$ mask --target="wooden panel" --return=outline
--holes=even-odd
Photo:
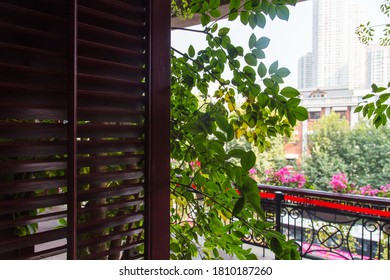
[[[36,245],[65,238],[66,229],[57,230],[58,220],[66,218],[66,196],[63,192],[66,188],[67,182],[64,176],[66,169],[66,151],[67,133],[66,122],[66,94],[68,65],[66,48],[67,32],[67,19],[63,9],[68,1],[16,1],[0,1],[0,204],[0,258],[38,258],[50,252],[41,253],[34,249]],[[51,248],[51,253],[65,251],[62,243]]]
[[[169,1],[127,0],[35,0],[0,0],[0,259],[37,259],[67,253],[67,259],[128,259],[169,257],[169,168],[169,104],[169,20],[164,16],[164,23],[152,15],[152,9],[169,11]],[[151,222],[165,231],[159,233],[163,241],[153,238]],[[151,242],[162,253],[158,256],[150,253]],[[151,29],[155,24],[164,30],[161,34]],[[154,50],[158,46],[164,54],[164,58]],[[167,212],[158,220],[162,210]],[[148,176],[157,176],[153,181]],[[156,123],[150,118],[158,118]]]
[[[79,1],[78,28],[78,71],[77,80],[79,97],[78,102],[79,123],[77,128],[79,159],[78,164],[82,164],[84,173],[79,175],[78,185],[83,191],[79,192],[78,227],[78,258],[87,259],[126,259],[131,255],[140,254],[139,249],[143,239],[144,209],[144,168],[145,135],[146,131],[145,120],[146,101],[145,96],[147,88],[146,82],[148,73],[145,66],[148,62],[147,53],[147,45],[146,10],[136,5],[144,1]],[[121,232],[128,232],[135,227],[140,230],[124,238],[118,238]],[[91,240],[84,244],[83,240]],[[118,159],[125,159],[121,163]]]

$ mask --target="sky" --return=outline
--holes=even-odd
[[[233,42],[245,48],[251,34],[254,33],[258,39],[263,36],[271,39],[269,47],[265,49],[266,55],[264,62],[268,66],[277,59],[279,62],[279,67],[286,67],[292,72],[285,80],[285,85],[297,87],[298,62],[299,58],[312,50],[312,1],[308,0],[297,4],[296,7],[290,7],[290,16],[289,21],[284,21],[277,19],[271,21],[268,17],[265,29],[257,28],[253,30],[249,26],[244,26],[240,23],[229,22],[225,20],[220,22],[218,26],[226,26],[230,28],[230,36]],[[181,51],[186,51],[191,43],[197,51],[206,46],[204,35],[197,33],[185,31],[172,31],[172,46]],[[362,24],[370,20],[373,25],[386,23],[386,17],[380,11],[380,6],[384,0],[351,0],[360,4],[366,9],[367,17],[362,19]],[[200,28],[200,26],[196,26],[192,28]]]

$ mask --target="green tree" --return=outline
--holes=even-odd
[[[387,127],[381,127],[377,129],[371,125],[363,122],[349,132],[348,134],[346,150],[349,151],[343,154],[343,158],[347,164],[347,174],[349,174],[351,181],[359,186],[370,185],[377,188],[382,185],[390,182],[390,139],[389,141],[390,129]]]
[[[329,182],[335,173],[344,172],[348,177],[350,182],[359,186],[364,186],[369,184],[376,188],[390,181],[390,141],[388,137],[390,129],[386,127],[376,128],[372,125],[362,122],[352,129],[350,129],[346,119],[340,119],[336,113],[332,113],[320,119],[313,129],[313,133],[309,138],[309,145],[310,157],[305,160],[304,169],[313,185],[320,189],[330,190]]]
[[[257,184],[248,174],[249,170],[255,166],[256,156],[253,151],[240,147],[228,150],[228,143],[243,138],[262,152],[270,146],[270,139],[280,135],[290,136],[295,122],[307,119],[308,114],[306,109],[300,106],[299,92],[295,88],[287,87],[281,88],[284,79],[290,72],[276,61],[268,67],[264,64],[265,50],[271,41],[265,37],[258,37],[253,33],[248,40],[248,52],[241,46],[234,45],[229,36],[229,28],[219,27],[218,22],[223,16],[238,24],[249,25],[252,29],[265,27],[267,18],[287,20],[289,16],[288,5],[295,5],[296,0],[261,1],[257,0],[229,0],[229,13],[221,16],[219,0],[193,0],[186,10],[193,14],[199,14],[204,30],[183,29],[201,35],[208,45],[199,51],[190,45],[186,53],[181,52],[172,45],[171,68],[171,157],[172,161],[171,176],[171,203],[172,207],[171,224],[171,243],[172,259],[189,259],[196,256],[209,259],[220,259],[220,250],[242,259],[253,259],[257,257],[249,251],[242,248],[242,238],[248,235],[250,231],[266,240],[279,259],[300,258],[292,241],[286,241],[285,236],[273,230],[271,224],[267,222],[260,206],[260,200]],[[209,85],[217,83],[218,89],[212,92]]]
[[[317,189],[328,190],[330,180],[333,175],[346,170],[346,164],[340,154],[345,147],[347,136],[347,132],[350,130],[348,122],[344,119],[340,119],[339,115],[332,111],[329,115],[321,118],[314,124],[312,129],[313,133],[308,136],[308,148],[310,156],[304,159],[303,164],[303,168],[310,181]]]

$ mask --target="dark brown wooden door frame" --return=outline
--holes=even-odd
[[[149,48],[150,52],[149,57],[149,88],[150,94],[149,105],[147,113],[149,122],[147,140],[148,144],[147,151],[147,179],[146,183],[147,195],[146,238],[146,248],[145,253],[147,259],[169,259],[170,249],[170,201],[170,192],[169,188],[170,178],[170,111],[170,6],[170,0],[149,0],[150,16],[149,36],[150,34]]]

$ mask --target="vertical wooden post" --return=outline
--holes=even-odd
[[[148,66],[149,76],[147,81],[149,89],[147,95],[148,100],[147,113],[147,122],[148,128],[146,154],[146,180],[145,184],[146,202],[145,258],[150,259],[169,259],[170,251],[170,186],[170,116],[170,0],[148,0],[149,18],[149,64]]]

